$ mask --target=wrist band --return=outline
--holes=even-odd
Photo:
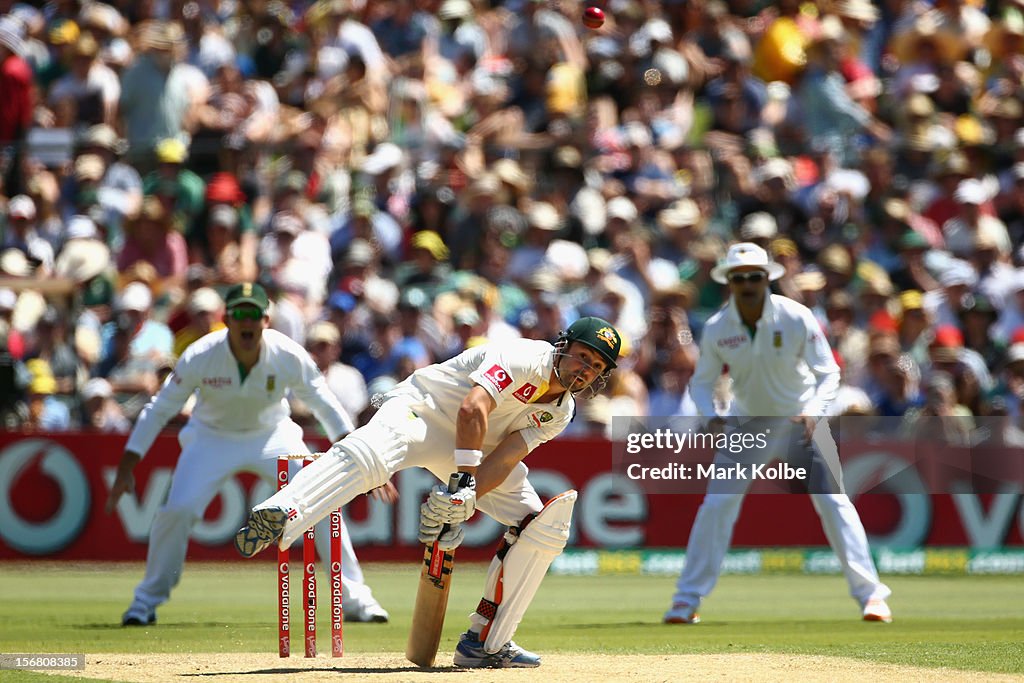
[[[455,463],[457,467],[465,466],[472,467],[476,467],[480,465],[483,455],[482,450],[472,449],[460,449],[456,448],[454,452]]]

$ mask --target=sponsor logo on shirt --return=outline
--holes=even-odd
[[[782,332],[776,329],[773,333],[773,344],[774,348],[782,348]]]
[[[219,388],[232,385],[233,381],[230,377],[204,377],[202,380],[202,385],[214,388]]]
[[[266,380],[266,391],[273,392],[275,388],[276,384],[276,375],[269,375]]]
[[[748,339],[746,335],[737,335],[735,336],[729,337],[718,340],[717,346],[732,349],[736,348],[747,342]]]
[[[498,392],[502,392],[512,384],[512,379],[507,371],[499,365],[495,364],[484,373],[483,377],[489,381]]]
[[[537,387],[529,383],[527,383],[517,389],[512,395],[523,403],[529,403],[534,396],[537,390]]]

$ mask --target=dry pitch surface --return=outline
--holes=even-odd
[[[176,654],[127,655],[113,654],[89,654],[85,671],[67,672],[76,676],[139,683],[175,681],[195,681],[260,683],[266,681],[371,681],[375,682],[447,680],[452,675],[456,680],[509,682],[546,680],[557,681],[678,681],[682,680],[831,681],[873,681],[877,680],[922,681],[1022,681],[1023,677],[893,665],[835,657],[765,654],[705,655],[633,655],[557,654],[545,655],[541,669],[470,671],[443,666],[423,671],[408,663],[401,654],[359,654],[337,659],[321,656],[313,661],[299,657],[283,660],[273,655],[236,653],[184,655]]]

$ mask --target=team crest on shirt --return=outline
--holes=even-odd
[[[610,327],[603,327],[594,334],[598,337],[597,338],[603,341],[613,350],[618,340],[615,331]]]
[[[529,383],[527,383],[517,389],[512,395],[523,403],[529,403],[534,397],[537,391],[537,387]]]
[[[275,388],[276,384],[276,375],[269,375],[266,380],[266,391],[273,392]]]
[[[779,330],[775,330],[773,333],[773,346],[778,349],[782,347],[782,332]]]
[[[533,426],[538,427],[553,420],[554,416],[548,411],[544,411],[539,413],[534,413],[529,416],[529,420]]]

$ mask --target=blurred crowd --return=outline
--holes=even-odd
[[[701,327],[727,294],[709,275],[731,241],[761,243],[787,270],[775,289],[813,308],[837,353],[845,377],[835,414],[1005,416],[1010,440],[1024,400],[1024,7],[1014,0],[778,0],[598,0],[608,19],[598,30],[584,28],[577,0],[114,0],[52,0],[41,6],[0,0],[0,414],[7,429],[124,431],[191,341],[222,326],[222,292],[234,282],[259,280],[274,294],[272,325],[307,347],[357,421],[373,409],[370,399],[417,369],[484,341],[522,336],[551,340],[579,315],[600,315],[614,322],[627,342],[622,368],[603,395],[584,403],[569,434],[607,434],[612,415],[691,415],[687,385],[697,358]]]

